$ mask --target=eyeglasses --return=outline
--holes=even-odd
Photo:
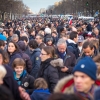
[[[46,54],[40,53],[42,54],[40,55],[48,55]]]

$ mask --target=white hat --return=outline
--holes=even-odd
[[[49,28],[45,28],[45,34],[51,34],[51,29]]]

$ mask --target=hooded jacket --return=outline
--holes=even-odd
[[[75,90],[74,86],[74,82],[73,75],[71,75],[69,76],[64,78],[59,81],[56,86],[54,90],[55,93],[63,93],[67,94],[65,93],[69,94],[73,94],[73,93],[77,95],[81,100],[94,100],[92,99],[88,99],[84,97],[77,92],[75,92],[74,88]],[[100,81],[98,84],[96,79],[94,86],[94,90],[98,88],[99,85],[100,87]],[[93,94],[92,97],[93,99]]]
[[[63,65],[63,60],[61,59],[55,59],[55,60],[52,58],[50,58],[41,63],[41,66],[39,72],[38,77],[41,77],[45,79],[48,85],[48,87],[51,93],[52,91],[53,93],[53,90],[59,79],[59,75],[58,71],[57,66],[62,67]]]

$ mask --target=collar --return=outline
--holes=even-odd
[[[69,39],[68,40],[67,39],[68,43],[72,43],[76,44],[73,40]]]

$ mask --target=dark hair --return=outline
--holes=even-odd
[[[17,43],[16,43],[12,41],[11,40],[8,44],[9,46],[9,43],[13,43],[16,49],[14,52],[19,52],[20,51],[18,46]],[[7,45],[7,51],[9,55],[8,47]]]
[[[91,43],[93,42],[87,41],[83,43],[83,49],[87,49],[85,48],[90,47],[91,51],[94,47],[95,46]]]
[[[25,66],[25,61],[21,58],[17,58],[13,61],[12,68],[13,66],[13,70],[16,66],[23,66],[25,69],[26,64]]]
[[[55,93],[51,95],[48,100],[81,100],[74,94],[67,94],[59,93]]]
[[[69,36],[70,39],[73,40],[75,39],[73,38],[76,38],[78,34],[77,32],[73,31],[72,31]]]
[[[3,59],[3,64],[8,64],[9,62],[9,58],[7,52],[3,51],[5,50],[0,49],[0,54],[2,55]]]
[[[54,47],[50,46],[46,46],[42,48],[46,53],[51,55],[51,58],[54,58],[55,56],[55,51]]]
[[[8,30],[4,30],[2,31],[7,33],[5,34],[8,34],[9,37],[9,31]]]
[[[35,31],[32,27],[31,29],[29,29],[28,33],[31,35],[32,32]]]
[[[44,89],[47,89],[48,87],[47,82],[42,78],[38,78],[34,81],[34,85],[35,89],[42,89],[40,88]]]
[[[2,40],[0,40],[0,47],[3,46],[5,46],[5,42]]]
[[[28,42],[28,38],[26,36],[22,36],[21,38],[20,36],[20,40]]]
[[[10,90],[8,89],[4,86],[1,85],[0,88],[0,100],[9,100],[7,99],[12,100],[14,100],[13,96],[11,92],[12,91],[8,91]]]
[[[36,40],[33,39],[29,41],[29,46],[34,49],[38,48],[38,42],[37,44]]]

